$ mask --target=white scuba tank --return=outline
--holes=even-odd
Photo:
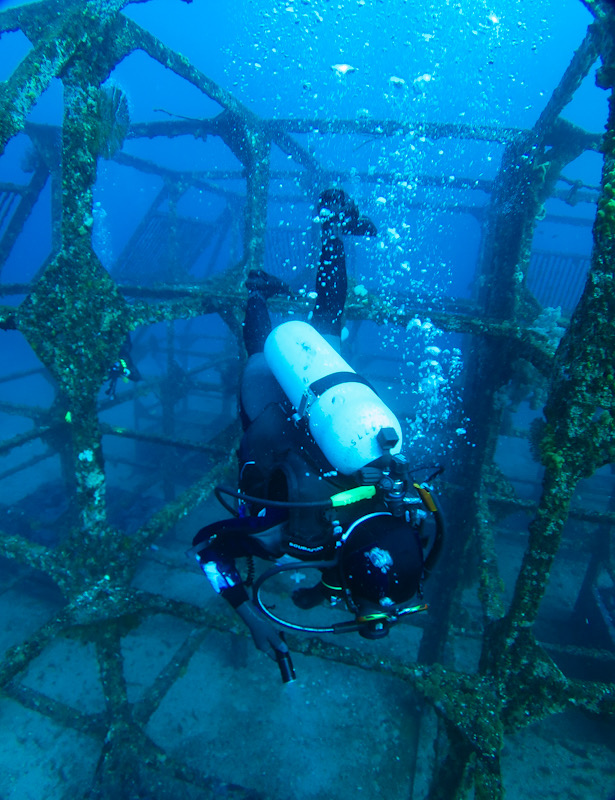
[[[351,474],[384,454],[377,438],[381,428],[393,428],[399,439],[390,452],[394,455],[401,450],[402,436],[400,424],[394,414],[324,338],[310,324],[299,321],[290,321],[277,326],[268,336],[264,349],[266,361],[291,403],[299,413],[308,417],[310,432],[329,462],[342,474]]]

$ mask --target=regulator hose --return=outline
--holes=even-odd
[[[374,497],[377,491],[375,484],[366,486],[359,486],[345,491],[339,492],[324,500],[314,501],[288,501],[276,500],[250,495],[226,486],[216,486],[214,492],[217,499],[225,509],[234,515],[238,516],[237,510],[231,508],[221,496],[226,495],[246,502],[257,503],[266,507],[291,508],[333,508],[350,504]]]
[[[325,627],[317,627],[300,625],[281,618],[272,613],[270,609],[266,607],[260,597],[260,590],[263,584],[272,577],[280,572],[308,568],[326,569],[337,565],[338,561],[334,559],[329,561],[299,562],[274,566],[258,577],[253,586],[253,601],[268,618],[279,625],[292,630],[309,633],[328,633],[339,634],[360,631],[370,624],[368,619],[356,619],[338,623]],[[388,624],[393,624],[406,615],[428,610],[426,603],[416,606],[403,608],[391,615],[377,615],[386,619]]]

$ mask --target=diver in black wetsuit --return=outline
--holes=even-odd
[[[322,582],[292,594],[296,606],[307,609],[327,600],[344,599],[357,620],[332,627],[356,630],[370,639],[384,636],[400,614],[399,606],[421,592],[422,581],[435,562],[442,538],[442,518],[428,489],[412,483],[405,457],[391,454],[401,447],[400,436],[393,427],[383,427],[373,435],[374,458],[349,474],[333,467],[309,429],[306,419],[294,409],[268,363],[264,350],[271,328],[266,299],[291,292],[282,280],[261,271],[251,271],[246,282],[249,293],[244,326],[244,339],[249,358],[242,378],[240,403],[244,432],[239,451],[239,492],[218,489],[241,499],[241,515],[204,527],[194,538],[192,552],[215,590],[225,598],[249,627],[257,648],[278,660],[284,681],[292,678],[287,645],[265,615],[286,624],[269,614],[255,594],[258,607],[249,597],[234,562],[237,557],[254,556],[272,561],[286,555],[321,568]],[[376,236],[376,228],[341,189],[328,189],[319,197],[319,215],[322,227],[322,247],[316,280],[316,300],[310,324],[335,347],[339,345],[347,284],[343,235]],[[370,385],[349,368],[312,383],[308,391],[313,399],[342,384]],[[436,519],[436,535],[424,536],[422,522],[431,513]],[[376,403],[380,402],[369,386]]]
[[[118,360],[113,363],[109,369],[107,377],[109,384],[105,392],[112,400],[115,399],[117,382],[120,378],[125,382],[129,381],[138,382],[142,379],[140,373],[131,356],[132,344],[130,336],[128,335],[120,351]]]

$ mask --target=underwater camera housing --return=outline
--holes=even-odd
[[[291,622],[276,615],[269,606],[265,604],[260,594],[262,587],[268,580],[284,571],[295,571],[299,568],[304,569],[326,569],[337,565],[337,560],[316,562],[296,562],[276,565],[262,574],[253,584],[253,602],[270,620],[283,627],[294,631],[306,633],[328,633],[339,634],[357,632],[366,639],[379,639],[387,636],[391,626],[407,615],[424,611],[428,608],[427,604],[423,604],[391,610],[387,612],[376,612],[357,615],[354,619],[322,627],[302,625]]]
[[[402,454],[384,457],[379,464],[373,463],[359,473],[363,485],[331,497],[326,505],[332,509],[373,497],[380,499],[386,510],[362,516],[338,539],[335,558],[327,561],[302,561],[298,559],[291,562],[276,565],[263,573],[253,584],[253,601],[270,620],[287,629],[311,633],[342,633],[357,632],[366,639],[378,639],[386,637],[391,627],[407,615],[427,610],[427,604],[408,605],[408,601],[416,594],[422,598],[422,582],[431,573],[440,553],[444,536],[444,519],[429,484],[414,482],[410,474],[409,462]],[[375,598],[364,595],[349,568],[354,550],[363,555],[360,544],[357,550],[357,537],[361,536],[360,524],[363,520],[372,521],[380,516],[400,539],[416,541],[415,531],[423,553],[415,565],[417,572],[415,576],[417,591],[410,591],[406,596],[394,597],[389,607],[381,608]],[[284,571],[295,571],[299,569],[339,569],[343,598],[354,619],[324,627],[306,626],[291,622],[276,615],[263,601],[260,593],[263,586],[270,578]],[[431,534],[424,534],[424,522],[431,517],[433,521]],[[272,505],[291,505],[278,501],[272,501]],[[430,476],[430,480],[443,470],[438,469]],[[258,499],[266,506],[269,501]],[[387,436],[390,432],[384,431],[383,436]],[[244,496],[246,500],[257,499]],[[391,431],[391,440],[396,432]]]

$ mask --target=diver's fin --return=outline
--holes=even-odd
[[[268,273],[262,270],[250,270],[245,284],[249,292],[255,292],[260,294],[266,299],[277,295],[290,296],[292,292],[288,284],[279,278]]]
[[[378,232],[374,223],[367,216],[360,216],[355,220],[349,220],[347,224],[342,223],[341,232],[347,235],[375,237]]]
[[[349,235],[360,236],[377,236],[377,228],[368,217],[360,215],[358,204],[341,189],[337,188],[330,188],[322,192],[319,197],[318,206],[319,216],[323,224],[323,236]]]

